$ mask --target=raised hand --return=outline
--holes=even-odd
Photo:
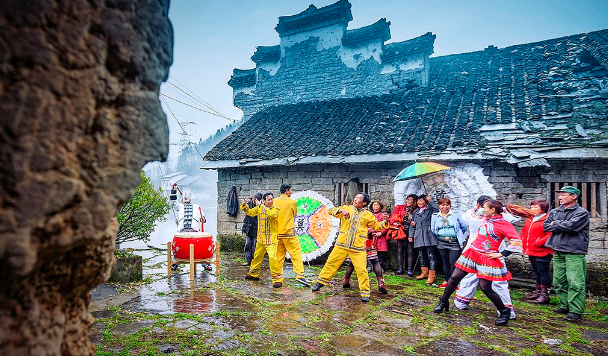
[[[350,215],[348,211],[344,209],[340,209],[341,214],[345,217],[343,218],[349,219],[350,217]]]

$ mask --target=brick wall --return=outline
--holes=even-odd
[[[427,85],[429,73],[428,53],[415,53],[395,61],[381,63],[380,56],[383,47],[381,41],[370,41],[360,44],[355,48],[337,46],[325,49],[320,43],[324,40],[320,37],[311,37],[288,47],[282,47],[283,56],[278,63],[257,63],[257,82],[254,86],[234,89],[234,105],[243,110],[245,120],[268,106],[290,104],[300,101],[324,100],[379,95],[409,87]]]

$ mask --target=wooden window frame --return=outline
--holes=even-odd
[[[570,181],[551,181],[547,183],[548,194],[547,192],[547,201],[551,204],[551,208],[556,208],[559,206],[559,202],[557,198],[558,193],[554,192],[564,186],[569,185],[581,190],[581,194],[578,200],[578,204],[590,213],[590,218],[595,221],[607,221],[606,201],[607,197],[606,186],[605,182],[597,181],[580,181],[576,182]]]
[[[341,205],[349,205],[352,203],[350,202],[346,202],[346,197],[348,181],[344,183],[337,183],[334,190],[335,192],[335,202],[336,200],[338,206]],[[369,183],[359,183],[361,187],[361,191],[362,191],[369,194]]]

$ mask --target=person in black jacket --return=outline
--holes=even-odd
[[[552,233],[544,246],[554,249],[553,270],[553,285],[561,306],[553,311],[557,313],[566,314],[566,321],[576,322],[580,321],[584,310],[586,290],[586,255],[588,251],[589,239],[589,227],[590,223],[588,211],[578,205],[577,200],[582,192],[574,186],[563,186],[558,192],[559,207],[550,211],[548,216],[543,225],[544,230]]]
[[[253,258],[256,245],[257,231],[257,216],[252,217],[246,215],[244,219],[243,224],[242,231],[246,239],[244,253],[247,264],[250,265]],[[248,201],[249,208],[253,208],[261,203],[262,195],[259,191],[254,195],[253,200]]]
[[[426,283],[430,285],[434,283],[436,274],[435,270],[436,264],[435,252],[437,243],[437,239],[431,229],[431,218],[434,213],[439,211],[437,204],[431,200],[429,195],[423,194],[418,197],[417,202],[418,208],[414,211],[410,224],[408,237],[410,242],[414,242],[414,248],[418,248],[421,265],[422,274],[415,278],[419,280],[427,278]]]

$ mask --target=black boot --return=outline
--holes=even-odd
[[[444,297],[440,297],[439,300],[439,302],[433,311],[436,313],[441,313],[444,311],[449,311],[449,300],[444,299]]]
[[[323,286],[323,285],[317,282],[312,288],[312,291],[315,292],[319,291]]]
[[[407,270],[407,274],[409,277],[413,277],[414,275],[413,270],[409,269]]]
[[[400,275],[404,274],[404,272],[402,268],[398,269],[395,274]]]
[[[500,326],[505,326],[507,325],[510,318],[511,312],[510,308],[506,308],[502,310],[497,311],[499,312],[499,316],[497,320],[496,318],[495,325]]]

